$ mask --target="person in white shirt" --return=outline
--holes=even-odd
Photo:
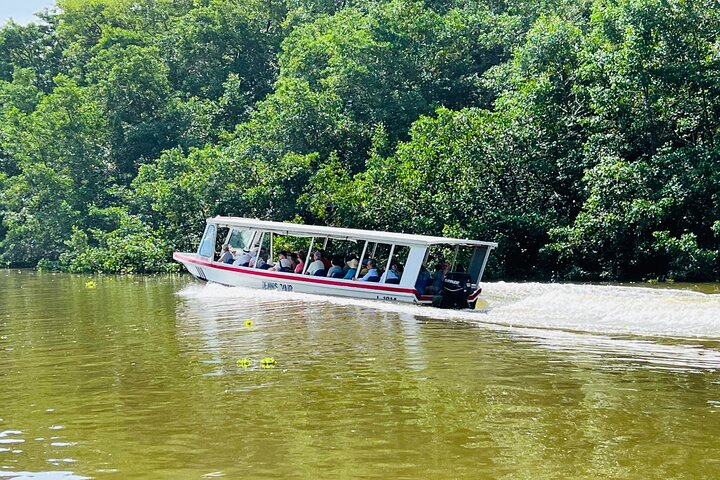
[[[241,266],[248,266],[253,259],[256,255],[257,251],[255,248],[251,250],[243,250],[244,253],[235,259],[232,265]]]
[[[268,270],[275,271],[283,271],[288,272],[292,271],[292,265],[290,260],[287,255],[289,255],[287,251],[280,251],[278,255],[279,258],[275,265]]]
[[[315,251],[313,255],[314,261],[308,266],[307,270],[307,274],[311,275],[315,275],[319,270],[325,270],[325,266],[321,259],[322,259],[322,255],[319,251]]]

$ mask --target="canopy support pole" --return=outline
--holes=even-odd
[[[358,266],[355,273],[355,280],[357,280],[359,276],[366,251],[367,251],[368,241],[365,241],[365,242],[361,255]]]

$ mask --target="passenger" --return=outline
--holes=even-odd
[[[288,252],[283,250],[278,253],[278,260],[273,267],[267,269],[271,271],[286,272],[290,272],[292,271],[290,258],[289,260],[288,256]]]
[[[351,280],[354,279],[358,266],[358,260],[355,258],[351,258],[347,263],[348,267],[349,267],[344,276],[343,279],[347,280]]]
[[[332,261],[327,257],[326,252],[326,251],[321,249],[319,251],[321,255],[321,261],[323,262],[324,268],[326,271],[330,269],[332,265]]]
[[[433,277],[432,291],[429,293],[438,294],[442,291],[443,281],[448,272],[449,272],[450,266],[448,262],[436,264],[435,269],[435,273]]]
[[[362,265],[360,267],[360,276],[364,276],[368,271],[367,265],[368,263],[368,259],[366,258],[362,261]]]
[[[269,263],[268,265],[265,259],[266,253],[266,252],[263,248],[260,253],[260,255],[258,255],[256,259],[251,260],[248,267],[262,269],[268,269],[269,267]]]
[[[243,254],[236,258],[232,265],[247,267],[256,255],[257,249],[253,249],[249,250],[244,248]]]
[[[419,295],[424,295],[426,289],[431,281],[431,276],[427,269],[425,265],[422,265],[416,281],[415,288]]]
[[[303,273],[304,268],[305,264],[305,252],[302,250],[298,250],[296,253],[297,262],[294,268],[294,273]]]
[[[341,256],[335,255],[332,259],[332,265],[328,271],[327,276],[333,278],[343,278],[343,260]]]
[[[345,257],[345,263],[343,267],[343,278],[349,269],[350,270],[349,262],[353,259],[357,260],[357,258],[354,254],[350,254]]]
[[[320,251],[315,251],[313,255],[314,261],[309,265],[306,273],[310,275],[315,275],[321,271],[325,271],[325,267],[322,261],[322,255]]]
[[[222,245],[222,247],[221,254],[217,261],[221,263],[232,263],[234,260],[234,256],[227,243],[226,243]]]
[[[380,279],[380,283],[396,284],[400,284],[401,274],[399,270],[398,263],[394,261],[390,264],[390,269],[383,273]]]
[[[374,259],[368,259],[367,266],[367,272],[364,276],[359,279],[360,281],[373,282],[379,282],[380,278],[378,271],[376,267],[376,263]]]

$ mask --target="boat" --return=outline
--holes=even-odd
[[[484,241],[356,229],[267,221],[250,218],[218,216],[208,219],[197,251],[193,253],[175,252],[173,258],[184,265],[190,274],[200,280],[224,285],[262,289],[429,305],[447,308],[475,308],[482,289],[480,284],[491,251],[497,247],[497,243]],[[326,277],[323,270],[309,276],[312,255],[319,250],[334,252],[353,265],[362,266],[349,278]],[[301,249],[305,258],[303,272],[296,273],[280,266],[280,252],[286,254],[288,244]],[[366,264],[377,266],[378,275],[362,280],[361,267]],[[234,263],[221,262],[218,253],[224,245],[226,250],[235,251]],[[428,285],[437,278],[441,278],[441,285]],[[393,270],[397,275],[379,274]],[[258,260],[243,263],[248,257]],[[436,268],[435,277],[431,268]]]

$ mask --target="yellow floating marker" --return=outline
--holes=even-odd
[[[276,360],[272,357],[266,357],[262,359],[261,364],[262,368],[274,368],[276,365]]]
[[[85,287],[89,289],[94,289],[96,286],[95,282],[92,280],[86,282]]]
[[[246,320],[245,320],[244,324],[246,328],[251,329],[253,325],[253,321],[250,319]]]
[[[247,358],[240,358],[242,359],[238,359],[236,363],[238,367],[248,369],[251,364],[251,360]]]

